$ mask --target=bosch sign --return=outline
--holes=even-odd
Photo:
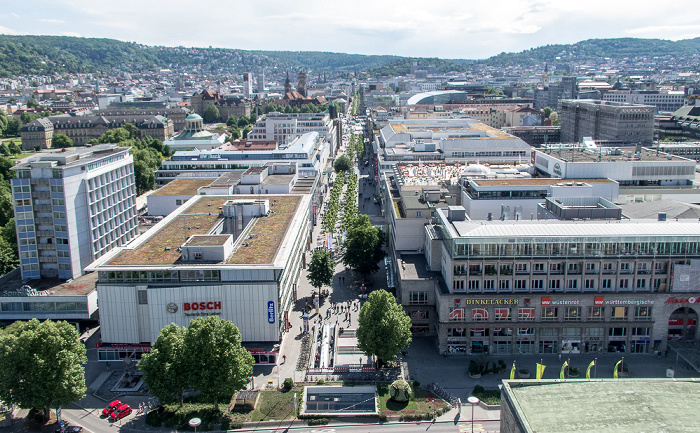
[[[221,301],[215,302],[197,302],[189,303],[187,302],[183,303],[183,309],[186,311],[212,310],[221,310]]]

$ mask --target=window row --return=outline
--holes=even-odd
[[[611,321],[632,319],[636,321],[652,321],[652,306],[637,306],[633,308],[634,315],[629,317],[631,307],[609,307],[599,306],[587,307],[586,321],[603,321],[607,319]],[[475,322],[492,320],[497,321],[507,321],[514,320],[515,309],[503,307],[491,310],[483,308],[473,308],[469,310],[462,307],[450,307],[448,314],[448,321],[462,322],[467,321]],[[543,305],[540,309],[540,319],[544,321],[583,321],[583,307],[577,306],[556,307]],[[518,307],[517,312],[517,321],[533,321],[537,318],[535,307]],[[605,315],[609,312],[609,317]]]

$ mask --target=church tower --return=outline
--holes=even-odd
[[[284,85],[285,93],[286,94],[291,93],[291,84],[289,78],[289,73],[287,70],[286,76],[286,80]]]
[[[306,74],[303,70],[298,73],[298,83],[297,90],[302,96],[306,97],[307,95],[306,78]]]

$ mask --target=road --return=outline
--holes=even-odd
[[[449,423],[442,422],[438,423],[423,422],[417,423],[391,423],[379,425],[380,424],[356,424],[344,426],[293,427],[287,427],[283,426],[279,428],[266,430],[260,429],[247,429],[236,430],[241,432],[252,431],[263,431],[271,433],[405,433],[417,432],[424,433],[469,433],[473,430],[470,421],[465,422]],[[486,421],[486,422],[474,421],[474,433],[490,433],[499,431],[499,421]]]

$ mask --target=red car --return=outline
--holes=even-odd
[[[122,404],[114,409],[110,417],[111,421],[116,421],[128,415],[132,412],[132,408],[128,405],[126,404]]]
[[[109,417],[115,409],[116,408],[122,405],[121,401],[117,400],[111,402],[104,408],[102,412],[102,416]]]

